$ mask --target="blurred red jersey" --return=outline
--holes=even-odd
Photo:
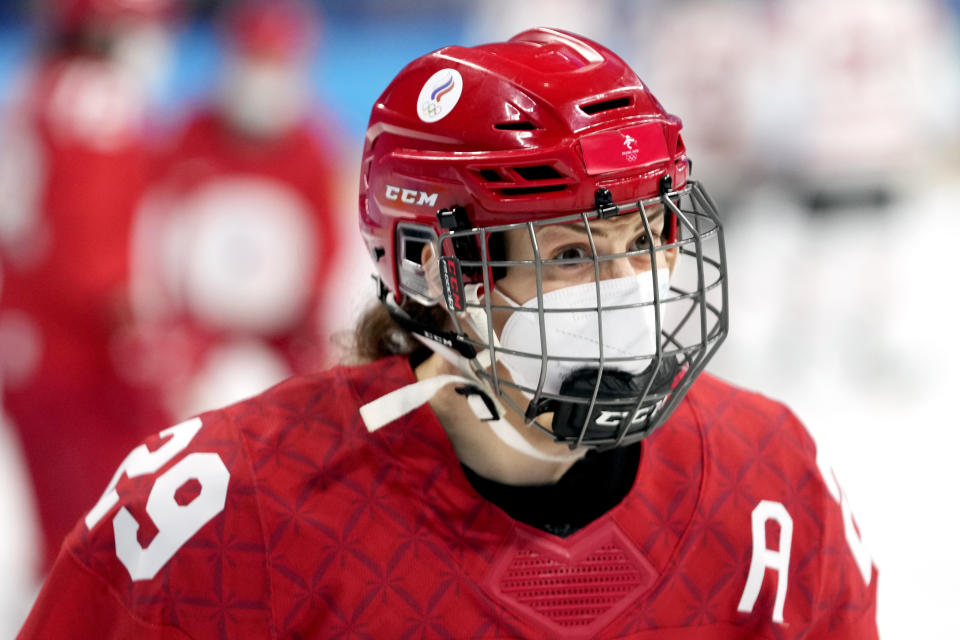
[[[3,404],[17,428],[31,473],[46,541],[48,565],[54,560],[65,535],[108,478],[115,458],[143,439],[164,414],[148,395],[125,382],[115,369],[111,343],[130,318],[125,296],[129,265],[129,242],[133,213],[147,178],[149,156],[144,135],[144,103],[134,82],[109,60],[73,54],[39,64],[21,96],[0,153],[0,260],[4,277],[0,293],[0,376],[3,380]]]
[[[309,638],[359,637],[724,639],[875,638],[876,571],[863,553],[846,504],[831,475],[821,476],[812,439],[785,407],[702,375],[673,417],[645,443],[634,487],[620,504],[567,539],[516,522],[473,490],[436,416],[426,404],[371,434],[360,419],[358,407],[416,380],[406,358],[390,358],[361,367],[292,379],[253,399],[182,423],[130,453],[98,504],[73,531],[23,631],[22,638],[80,637]]]
[[[330,145],[304,123],[273,140],[250,139],[231,130],[220,114],[203,112],[193,117],[160,168],[140,212],[135,233],[133,295],[142,347],[138,375],[158,387],[176,414],[187,415],[248,397],[295,373],[311,373],[324,369],[329,354],[325,344],[328,310],[336,306],[324,303],[334,285],[342,232],[334,209],[336,180]]]

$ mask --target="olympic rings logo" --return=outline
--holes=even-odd
[[[421,105],[421,110],[426,116],[431,117],[435,117],[439,115],[442,108],[440,102],[427,102]]]

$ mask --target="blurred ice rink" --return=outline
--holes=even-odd
[[[335,112],[356,144],[344,163],[357,168],[364,127],[373,101],[405,62],[439,46],[503,38],[532,25],[556,26],[578,31],[609,45],[634,65],[669,111],[681,115],[696,177],[717,194],[726,219],[731,297],[731,334],[710,369],[733,382],[785,402],[797,413],[829,454],[880,571],[878,619],[883,638],[958,638],[960,621],[950,613],[960,596],[960,548],[954,543],[960,520],[954,492],[958,489],[956,389],[960,388],[956,240],[960,235],[960,54],[956,3],[914,0],[815,0],[617,1],[490,0],[482,3],[364,0],[329,4],[314,89]],[[0,517],[7,524],[0,553],[0,591],[0,636],[13,635],[35,586],[24,562],[30,534],[29,515],[23,482],[0,479]],[[176,67],[157,97],[158,116],[172,120],[203,92],[218,56],[208,23],[196,22],[181,32]],[[11,10],[0,28],[0,108],[30,46],[29,33]],[[373,297],[359,236],[353,266],[344,276],[343,327]],[[343,215],[354,215],[356,180],[342,188]],[[0,431],[0,470],[17,469],[6,464],[9,436]]]

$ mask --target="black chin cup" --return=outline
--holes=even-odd
[[[662,360],[648,391],[647,386],[653,371],[653,364],[638,375],[612,369],[603,371],[593,411],[589,418],[583,438],[583,442],[616,438],[622,421],[633,408],[639,396],[646,390],[648,398],[662,398],[669,391],[680,368],[675,357]],[[586,421],[589,402],[596,386],[599,368],[583,368],[574,371],[564,380],[559,391],[559,395],[581,398],[586,402],[577,402],[544,398],[528,408],[527,419],[549,412],[553,412],[552,431],[559,440],[574,441],[578,439]],[[643,404],[631,418],[627,433],[647,435],[653,425],[649,419],[662,402],[652,400]]]

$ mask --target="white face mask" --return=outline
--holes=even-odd
[[[655,353],[658,338],[655,323],[654,288],[652,272],[648,271],[632,276],[600,281],[599,292],[602,302],[603,358],[642,358],[632,361],[604,362],[604,370],[616,369],[637,375],[646,369]],[[497,359],[507,367],[515,383],[532,391],[538,387],[541,370],[541,340],[537,297],[523,303],[522,307],[534,312],[516,311],[508,318],[499,340],[501,348],[527,353],[528,357],[497,351]],[[547,354],[552,357],[573,357],[600,360],[600,335],[597,311],[544,313],[544,329]],[[595,308],[597,304],[597,288],[594,281],[545,293],[542,298],[544,309]],[[592,366],[587,362],[548,360],[543,390],[547,393],[557,394],[565,378],[576,369]],[[668,296],[670,273],[668,269],[658,269],[657,276],[661,303]],[[645,306],[611,310],[610,307],[641,304]],[[532,398],[532,392],[523,391],[526,396]],[[507,298],[513,306],[518,306]]]
[[[136,85],[139,90],[145,92],[150,102],[157,103],[162,99],[174,55],[172,36],[165,26],[154,24],[141,24],[118,30],[113,47],[113,55],[120,67]]]
[[[236,61],[228,71],[222,93],[221,108],[232,125],[240,131],[254,137],[270,139],[284,134],[297,124],[306,114],[308,99],[304,85],[305,80],[300,69],[294,66],[254,60],[241,59]]]

